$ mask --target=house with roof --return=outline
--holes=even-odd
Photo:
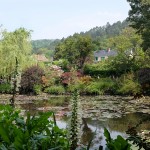
[[[96,62],[101,61],[107,59],[109,58],[107,57],[112,57],[117,56],[117,51],[116,50],[112,50],[108,49],[109,50],[98,50],[94,52],[94,57]]]

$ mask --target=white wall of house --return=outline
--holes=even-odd
[[[103,56],[101,57],[95,57],[95,61],[101,61],[109,58],[107,57],[109,56]]]

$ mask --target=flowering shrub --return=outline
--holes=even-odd
[[[75,84],[77,81],[77,79],[78,81],[80,76],[81,78],[82,74],[78,71],[72,70],[69,72],[64,72],[61,77],[62,84],[67,85],[71,84]]]
[[[42,77],[42,80],[44,88],[46,88],[56,84],[59,84],[60,82],[61,76],[63,73],[64,72],[61,68],[61,67],[55,65],[51,65],[53,66],[48,67],[45,72],[45,76]]]

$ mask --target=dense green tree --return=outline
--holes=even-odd
[[[107,47],[110,47],[119,51],[120,52],[124,52],[128,50],[131,50],[136,51],[137,48],[139,48],[142,42],[141,35],[140,37],[137,33],[136,35],[136,30],[132,29],[134,28],[128,27],[124,29],[123,29],[120,35],[116,36],[112,38],[107,39]]]
[[[150,1],[148,0],[142,0],[142,3],[145,4],[150,4]]]
[[[120,35],[113,38],[110,38],[108,41],[108,45],[118,51],[118,56],[116,57],[111,61],[110,60],[110,65],[109,65],[112,70],[116,70],[119,75],[123,74],[124,73],[138,70],[143,64],[145,56],[145,54],[140,46],[142,42],[141,36],[139,36],[133,28],[129,27],[128,27],[124,29]]]
[[[136,29],[137,29],[137,32],[142,35],[143,42],[142,45],[144,50],[148,50],[146,49],[150,48],[150,37],[149,39],[150,31],[150,1],[148,0],[127,0],[129,3],[131,7],[131,11],[130,9],[129,14],[128,20],[131,22],[131,26]]]
[[[82,36],[78,34],[73,35],[75,36],[71,36],[62,41],[60,44],[59,43],[55,49],[55,54],[54,56],[55,60],[64,59],[65,59],[69,62],[70,66],[76,66],[80,69],[82,69],[85,62],[88,57],[93,50],[93,46],[91,38],[88,36]]]

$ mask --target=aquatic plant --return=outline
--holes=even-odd
[[[105,127],[104,129],[104,135],[106,138],[106,140],[107,144],[106,144],[109,150],[131,150],[131,144],[128,143],[127,140],[125,140],[122,136],[118,135],[116,139],[112,139],[109,132]]]

